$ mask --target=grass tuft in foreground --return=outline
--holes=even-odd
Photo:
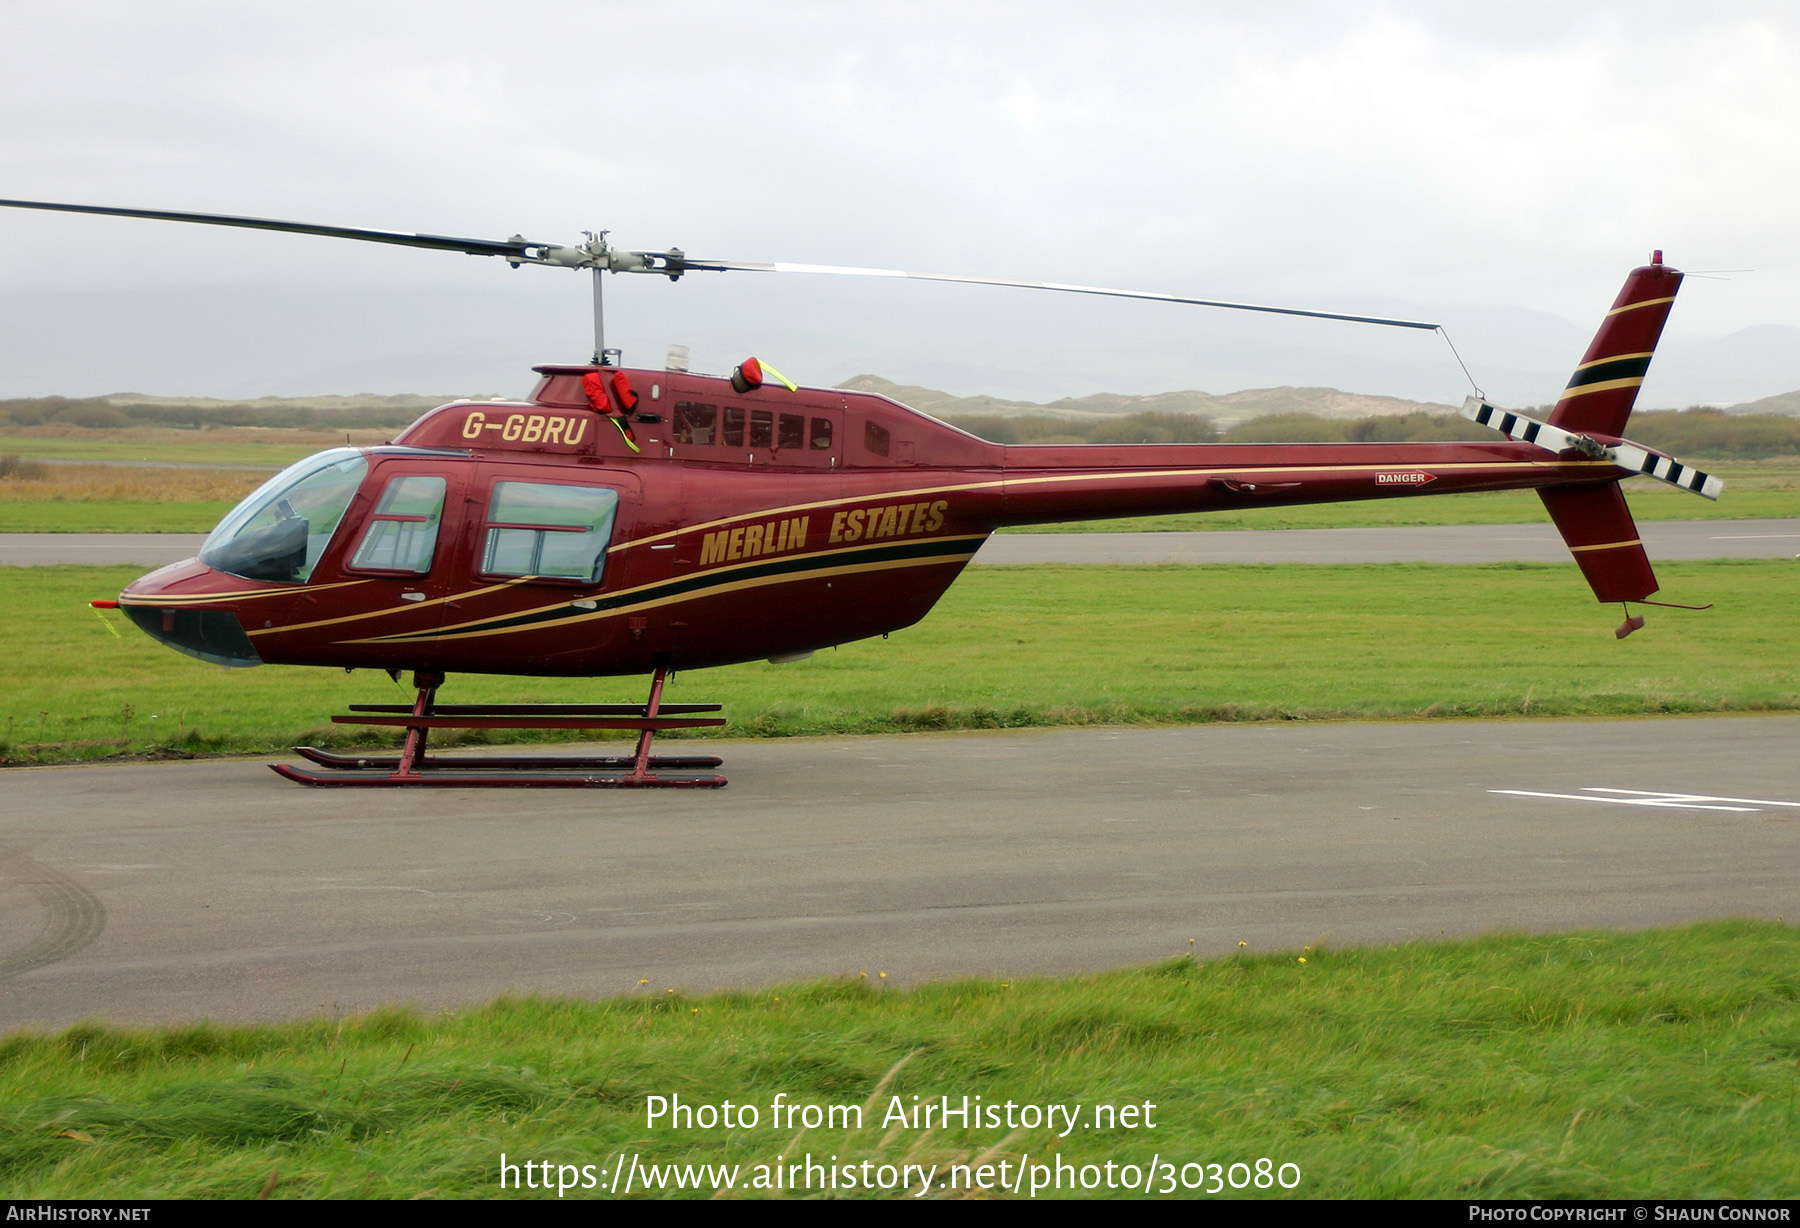
[[[1800,930],[1775,923],[1722,922],[1628,934],[1509,935],[1385,948],[1237,954],[1063,980],[969,981],[894,989],[880,975],[689,998],[649,979],[641,995],[596,1002],[514,1000],[428,1017],[401,1011],[263,1027],[192,1026],[144,1031],[96,1024],[0,1041],[0,1186],[8,1197],[251,1197],[274,1182],[273,1196],[500,1196],[499,1156],[612,1173],[621,1156],[656,1165],[718,1165],[699,1189],[649,1191],[707,1196],[729,1170],[742,1193],[774,1158],[939,1165],[1010,1162],[1145,1165],[1155,1156],[1181,1164],[1297,1164],[1296,1196],[1483,1198],[1781,1198],[1795,1194],[1792,1146],[1800,1115]],[[889,1110],[968,1095],[988,1105],[1070,1105],[1080,1127],[917,1128],[891,1120]],[[650,1096],[757,1108],[755,1126],[675,1128],[647,1122]],[[836,1123],[771,1125],[776,1095],[795,1105],[839,1106]],[[1153,1125],[1092,1127],[1097,1105],[1137,1106]]]

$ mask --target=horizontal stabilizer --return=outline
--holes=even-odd
[[[1611,450],[1615,464],[1700,495],[1710,500],[1717,500],[1723,489],[1722,480],[1669,457],[1629,443],[1622,443]]]
[[[1582,443],[1593,444],[1587,438],[1515,412],[1502,410],[1475,397],[1467,397],[1459,411],[1461,416],[1501,432],[1510,438],[1536,444],[1554,453],[1574,449],[1586,451]]]
[[[1497,430],[1511,438],[1532,443],[1558,454],[1573,450],[1592,459],[1609,461],[1620,468],[1659,480],[1716,501],[1724,489],[1722,480],[1662,454],[1629,442],[1608,446],[1587,435],[1575,433],[1512,411],[1504,411],[1474,397],[1468,397],[1459,411],[1463,417]]]
[[[1605,485],[1539,489],[1540,498],[1598,599],[1602,603],[1642,601],[1656,592],[1659,586],[1617,481]]]

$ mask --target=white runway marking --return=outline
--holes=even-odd
[[[1725,797],[1719,796],[1595,787],[1584,787],[1582,793],[1574,794],[1518,790],[1490,790],[1491,793],[1517,796],[1610,803],[1627,805],[1749,813],[1754,813],[1764,806],[1800,808],[1800,802]],[[1615,796],[1594,796],[1598,794]]]

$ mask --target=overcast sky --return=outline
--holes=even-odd
[[[616,244],[739,259],[826,262],[1084,283],[1444,320],[1482,385],[1521,401],[1552,395],[1627,271],[1659,246],[1678,268],[1755,271],[1685,285],[1663,358],[1718,369],[1714,394],[1670,383],[1664,398],[1757,396],[1800,386],[1800,19],[1791,3],[1280,4],[989,3],[283,3],[0,2],[0,197],[246,214],[395,230],[577,242],[581,229],[609,228]],[[531,362],[582,360],[591,346],[585,274],[331,240],[3,210],[0,214],[0,395],[147,393],[522,392]],[[868,371],[965,392],[1031,396],[1309,383],[1456,401],[1469,387],[1441,340],[1343,325],[1280,324],[1185,308],[904,283],[696,273],[680,282],[610,277],[608,329],[631,363],[660,365],[668,342],[692,344],[697,367],[724,370],[752,351],[809,384]]]

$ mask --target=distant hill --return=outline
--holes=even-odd
[[[257,410],[391,411],[420,413],[450,401],[461,399],[493,399],[487,395],[472,397],[462,395],[430,396],[411,394],[380,395],[376,394],[334,395],[288,398],[268,396],[251,400],[239,400],[203,397],[164,397],[128,392],[122,392],[92,399],[116,406],[147,405],[200,409],[216,409],[227,408]]]
[[[1735,414],[1800,414],[1800,391],[1793,391],[1727,407],[1727,412]]]
[[[1221,395],[1192,390],[1141,396],[1102,394],[1037,403],[982,396],[960,397],[933,389],[897,384],[878,376],[863,374],[841,383],[840,389],[877,393],[938,417],[1012,417],[1025,416],[1091,419],[1153,412],[1200,414],[1225,427],[1255,418],[1276,414],[1304,414],[1337,420],[1420,413],[1435,415],[1455,412],[1455,406],[1341,392],[1335,389],[1285,387],[1242,391]]]
[[[1339,422],[1422,413],[1435,416],[1457,412],[1453,405],[1351,393],[1323,387],[1276,387],[1215,394],[1193,389],[1141,396],[1104,393],[1040,403],[985,396],[962,396],[914,385],[902,385],[870,373],[844,381],[839,388],[878,394],[941,418],[1030,417],[1088,421],[1148,413],[1204,415],[1223,430],[1253,419],[1275,415],[1305,415]],[[363,394],[302,397],[264,397],[248,400],[196,397],[169,397],[122,392],[83,400],[81,404],[197,411],[201,418],[250,415],[275,419],[296,411],[404,421],[448,401],[496,399],[488,395]],[[1800,415],[1800,390],[1724,407],[1726,413]],[[47,405],[63,398],[35,398],[28,403]],[[1510,406],[1519,409],[1548,409],[1544,406]]]
[[[984,396],[961,397],[934,389],[897,383],[866,373],[839,384],[842,389],[875,393],[941,418],[1002,417],[1044,417],[1086,420],[1151,412],[1205,415],[1222,428],[1270,415],[1304,415],[1341,421],[1421,413],[1434,416],[1455,413],[1459,406],[1351,393],[1323,387],[1283,387],[1248,390],[1219,395],[1193,390],[1138,396],[1102,393],[1039,404]],[[1725,413],[1800,415],[1800,390],[1724,407]],[[1517,409],[1548,410],[1548,406],[1512,406]]]

